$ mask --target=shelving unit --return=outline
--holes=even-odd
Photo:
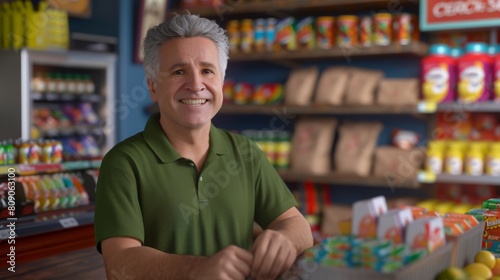
[[[222,17],[226,15],[230,16],[253,15],[257,15],[265,13],[269,14],[297,12],[306,13],[329,12],[333,12],[341,10],[348,10],[350,11],[371,8],[388,9],[389,3],[385,0],[358,0],[354,1],[350,0],[314,0],[310,1],[298,0],[278,0],[268,1],[265,0],[261,1],[229,1],[218,6],[189,8],[190,12],[205,17]],[[411,3],[417,5],[419,0],[403,0],[397,2],[401,5],[407,5]],[[174,11],[181,14],[185,9],[180,8]]]
[[[94,205],[89,205],[76,208],[59,210],[45,213],[39,213],[34,216],[30,216],[17,219],[15,233],[16,231],[16,237],[20,238],[57,231],[70,228],[83,226],[92,225],[94,221]],[[9,234],[9,230],[4,224],[0,224],[0,241],[8,238]]]
[[[318,59],[339,58],[386,55],[409,55],[424,56],[428,50],[427,44],[420,42],[414,42],[407,45],[399,45],[395,44],[387,46],[379,46],[363,47],[359,46],[351,47],[336,47],[329,49],[298,50],[294,51],[268,52],[240,53],[233,53],[229,54],[230,61],[265,61],[294,60],[307,60]]]
[[[16,169],[15,173],[20,176],[33,175],[45,173],[53,173],[73,171],[78,170],[95,169],[99,168],[101,162],[100,158],[95,160],[88,160],[78,161],[66,162],[55,164],[30,164],[8,165],[0,166],[0,177],[9,174],[8,170],[12,168]]]
[[[423,171],[420,171],[417,177],[418,181],[423,184],[445,183],[462,184],[487,185],[500,186],[500,177],[495,176],[483,175],[477,176],[469,175],[461,174],[463,175],[439,174],[438,175]]]
[[[115,71],[116,55],[107,53],[95,53],[75,51],[41,51],[22,49],[18,51],[6,50],[0,51],[0,81],[2,85],[0,109],[8,119],[3,122],[2,130],[0,130],[0,139],[19,139],[28,140],[33,138],[33,131],[35,127],[33,112],[41,108],[51,110],[61,105],[68,104],[72,106],[82,102],[90,102],[93,112],[97,115],[98,123],[83,127],[75,127],[72,131],[56,126],[53,131],[46,131],[39,136],[48,137],[94,134],[99,138],[99,147],[103,156],[115,143],[115,84]],[[32,91],[31,83],[37,72],[42,73],[58,72],[72,74],[84,74],[90,76],[95,86],[94,93],[90,93],[78,95],[66,92],[57,94],[52,92],[42,93]]]
[[[309,181],[319,183],[329,184],[361,186],[376,187],[387,187],[410,188],[417,188],[420,186],[416,180],[410,179],[400,183],[394,184],[394,182],[389,182],[388,179],[379,177],[371,176],[363,177],[352,175],[332,173],[324,175],[319,175],[299,174],[295,172],[289,171],[279,171],[280,176],[282,177],[284,181],[291,182],[300,182]]]

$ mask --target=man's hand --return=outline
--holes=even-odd
[[[252,261],[250,276],[254,279],[258,280],[265,279],[271,279],[273,280],[288,270],[294,262],[297,256],[297,250],[292,242],[283,234],[275,230],[267,229],[260,234],[255,241],[252,249],[253,255],[253,263]]]
[[[201,265],[197,268],[196,279],[201,279],[234,280],[245,280],[250,273],[250,269],[253,258],[252,253],[236,246],[231,245],[218,252],[214,255],[204,260]]]

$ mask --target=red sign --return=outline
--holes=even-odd
[[[427,19],[427,23],[430,24],[449,23],[484,20],[498,20],[500,17],[500,0],[427,0],[426,11]]]

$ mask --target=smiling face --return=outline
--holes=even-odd
[[[161,123],[164,128],[181,129],[196,129],[209,127],[211,120],[221,107],[223,98],[222,89],[223,84],[221,72],[219,65],[217,48],[214,42],[207,38],[201,37],[179,38],[165,42],[159,49],[160,68],[156,83],[147,80],[153,101],[158,103],[161,115]]]

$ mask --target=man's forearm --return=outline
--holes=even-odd
[[[108,279],[112,280],[133,279],[195,279],[198,272],[196,268],[207,257],[189,256],[185,256],[169,254],[160,251],[149,247],[141,246],[126,249],[114,256],[107,262],[105,262],[106,271]]]
[[[297,251],[297,255],[301,254],[304,250],[313,246],[313,242],[311,230],[310,226],[304,218],[295,216],[285,219],[279,222],[274,225],[271,225],[268,229],[274,230],[279,232],[283,234],[291,240],[295,247]]]

